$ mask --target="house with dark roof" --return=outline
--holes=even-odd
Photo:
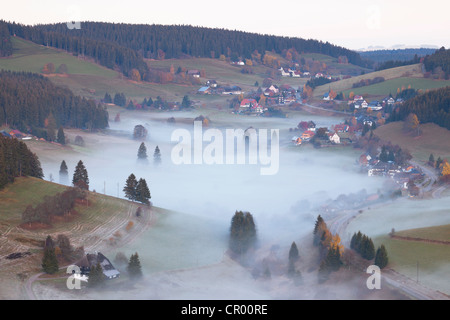
[[[100,264],[102,268],[104,276],[108,279],[112,279],[116,278],[120,276],[120,272],[114,267],[108,258],[98,251],[97,253],[91,254],[87,254],[80,260],[76,264],[80,269],[82,275],[88,276],[90,271],[93,266],[97,266],[97,264]]]

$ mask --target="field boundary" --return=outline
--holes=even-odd
[[[450,245],[450,241],[435,240],[419,238],[403,236],[394,235],[390,235],[390,236],[392,239],[410,241],[414,241],[430,243],[448,245]]]

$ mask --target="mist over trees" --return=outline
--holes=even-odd
[[[44,175],[38,157],[30,151],[25,143],[14,138],[3,137],[0,133],[0,190],[9,183],[14,182],[15,178],[22,176],[30,176],[42,179]]]
[[[255,223],[252,215],[248,212],[236,211],[231,221],[229,244],[230,250],[235,254],[240,255],[245,254],[248,250],[256,245],[257,236]]]

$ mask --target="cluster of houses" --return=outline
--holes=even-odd
[[[214,94],[221,95],[239,95],[244,93],[244,91],[238,86],[233,85],[231,86],[224,86],[220,85],[215,81],[217,80],[210,80],[206,81],[205,86],[201,87],[197,92],[197,94],[206,95]]]
[[[367,171],[368,176],[376,176],[389,177],[396,183],[400,186],[405,189],[407,188],[407,184],[411,181],[415,181],[423,177],[423,173],[419,168],[409,165],[406,167],[398,166],[395,162],[391,161],[383,162],[376,158],[371,157],[369,154],[362,154],[359,159],[359,164],[363,170]]]
[[[304,78],[313,78],[311,77],[320,78],[326,78],[330,80],[333,78],[329,75],[324,75],[323,73],[319,72],[312,76],[310,72],[306,71],[307,72],[301,72],[300,70],[289,68],[285,68],[281,67],[277,70],[281,72],[280,73],[282,77]]]
[[[76,276],[80,279],[87,282],[89,277],[89,275],[91,268],[96,266],[100,264],[103,274],[106,279],[114,279],[119,277],[120,273],[113,265],[109,259],[100,252],[96,252],[91,254],[89,253],[85,255],[82,259],[76,262],[76,266],[78,266],[80,270],[80,274]]]
[[[15,138],[21,140],[31,140],[32,138],[33,137],[29,135],[22,132],[18,130],[10,130],[9,132],[4,130],[3,129],[0,133],[2,135],[5,137],[11,138]]]
[[[339,124],[333,126],[331,131],[327,129],[325,136],[321,138],[321,146],[334,145],[346,145],[351,143],[356,140],[356,136],[354,132],[349,132],[350,126],[346,124]],[[300,145],[304,143],[308,142],[317,134],[316,125],[313,121],[305,122],[307,121],[303,121],[299,123],[298,127],[302,132],[300,136],[296,136],[292,137],[292,142],[296,145]]]

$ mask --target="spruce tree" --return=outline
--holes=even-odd
[[[146,204],[149,204],[149,199],[151,198],[150,191],[147,184],[145,179],[141,178],[140,178],[136,186],[136,201]]]
[[[256,229],[253,217],[249,212],[236,211],[233,217],[231,222],[229,247],[233,253],[238,254],[244,254],[249,248],[253,247],[256,243]]]
[[[160,150],[158,146],[156,146],[153,157],[154,159],[154,163],[157,165],[161,163],[161,155]]]
[[[375,260],[374,264],[378,266],[381,270],[382,269],[387,266],[388,262],[388,258],[386,249],[384,245],[380,245],[382,246],[378,248],[375,256]]]
[[[125,186],[123,190],[125,194],[125,197],[132,201],[135,201],[136,199],[136,191],[137,185],[138,183],[134,174],[132,174],[134,173],[130,174],[126,181],[126,182]]]
[[[294,241],[291,245],[289,253],[289,261],[293,261],[294,262],[298,260],[299,256],[299,252],[297,246],[295,242]]]
[[[61,163],[59,173],[59,179],[61,184],[66,184],[68,181],[68,168],[66,163],[64,159]]]
[[[66,143],[64,131],[62,126],[60,126],[58,130],[57,137],[57,142],[63,145],[67,144]]]
[[[128,265],[127,270],[131,278],[135,279],[143,277],[141,265],[138,253],[136,252],[137,253],[131,255]]]
[[[103,100],[105,104],[106,103],[112,103],[112,99],[111,95],[107,92],[106,92]]]
[[[88,190],[89,188],[89,182],[88,173],[82,161],[83,160],[80,160],[77,165],[74,172],[72,183],[75,187],[79,187],[79,188]]]
[[[94,288],[94,287],[98,287],[103,284],[105,280],[105,276],[104,276],[102,267],[99,262],[96,265],[91,267],[89,272],[88,283],[89,287]]]
[[[144,142],[142,142],[139,147],[137,156],[139,160],[147,160],[147,149]]]
[[[44,249],[44,255],[42,261],[42,265],[43,271],[47,273],[48,274],[52,274],[56,273],[59,269],[58,263],[55,252],[55,248],[53,247],[54,248],[49,247],[49,248]]]

